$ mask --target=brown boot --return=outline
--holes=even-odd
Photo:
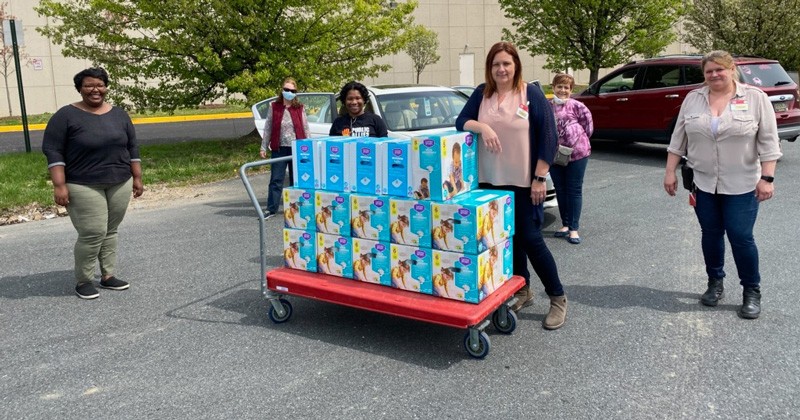
[[[517,312],[523,308],[532,305],[534,296],[533,292],[530,289],[530,285],[525,285],[513,295],[517,298],[517,302],[510,308],[515,312]]]
[[[550,308],[548,313],[543,322],[543,328],[550,330],[554,330],[562,327],[565,322],[567,307],[567,303],[566,294],[561,296],[550,296]]]

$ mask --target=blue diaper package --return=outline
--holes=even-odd
[[[351,238],[345,236],[324,234],[317,232],[316,237],[317,241],[316,252],[317,272],[351,279],[353,278],[352,267],[352,249]]]
[[[284,266],[289,268],[312,272],[317,272],[316,259],[315,232],[302,230],[290,229],[283,229],[283,246]]]
[[[391,268],[390,245],[388,242],[375,241],[366,239],[352,238],[352,257],[353,279],[360,281],[388,286],[392,286],[391,275]]]
[[[390,244],[391,250],[391,279],[393,287],[405,290],[428,294],[432,294],[431,272],[432,254],[430,249],[404,245],[394,244]]]
[[[342,192],[315,190],[315,217],[316,231],[321,233],[334,234],[345,236],[350,236],[350,209],[349,194]]]
[[[294,177],[294,186],[299,188],[314,189],[320,188],[320,161],[322,152],[320,148],[321,143],[321,139],[299,139],[292,142],[292,165]]]
[[[412,138],[412,148],[411,157],[413,185],[413,195],[418,198],[439,201],[447,200],[478,187],[477,158],[477,140],[474,134],[470,132],[451,131],[446,133],[416,136]]]
[[[284,226],[287,228],[307,230],[315,230],[316,227],[314,221],[315,214],[314,203],[315,190],[295,187],[284,187],[282,195],[283,199],[284,217]]]
[[[369,194],[358,194],[354,193],[350,195],[350,202],[351,206],[350,211],[351,216],[350,223],[351,227],[350,231],[351,237],[358,238],[370,239],[388,242],[390,238],[389,223],[389,197]]]
[[[496,290],[513,275],[513,250],[511,240],[506,240],[477,255],[435,250],[433,252],[433,270],[432,274],[433,290],[433,295],[441,297],[473,303],[479,303]]]
[[[396,197],[389,197],[390,215],[390,242],[399,244],[426,247],[431,247],[430,230],[431,232],[431,220],[430,201]]]

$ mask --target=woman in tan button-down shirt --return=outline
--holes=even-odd
[[[678,189],[676,171],[681,156],[685,156],[694,174],[693,199],[702,234],[701,242],[708,278],[708,288],[701,298],[701,304],[715,307],[723,295],[724,264],[725,252],[724,236],[727,234],[743,290],[743,304],[737,313],[743,318],[754,319],[760,315],[760,277],[758,263],[758,251],[752,234],[760,202],[771,198],[774,192],[773,179],[777,160],[781,155],[774,111],[767,95],[757,88],[739,83],[733,60],[728,52],[714,51],[703,57],[702,64],[705,80],[704,86],[689,93],[682,104],[668,150],[664,188],[673,197]]]

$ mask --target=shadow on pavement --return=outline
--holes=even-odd
[[[72,295],[75,293],[74,272],[70,270],[42,273],[38,273],[26,276],[13,276],[3,277],[0,283],[0,298],[15,299],[22,299],[32,297],[58,297]]]

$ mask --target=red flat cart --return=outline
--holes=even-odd
[[[482,359],[488,354],[491,346],[490,338],[484,330],[491,324],[499,333],[510,334],[516,329],[517,316],[510,308],[517,300],[513,295],[526,284],[521,276],[514,276],[481,302],[476,304],[442,298],[380,285],[328,275],[285,268],[267,270],[265,258],[265,220],[263,212],[246,173],[247,169],[291,158],[287,157],[253,162],[242,165],[240,175],[258,215],[260,230],[261,288],[262,294],[271,304],[267,315],[274,323],[282,323],[289,320],[293,312],[292,306],[285,296],[296,296],[445,326],[467,330],[463,340],[465,350],[472,357]]]

